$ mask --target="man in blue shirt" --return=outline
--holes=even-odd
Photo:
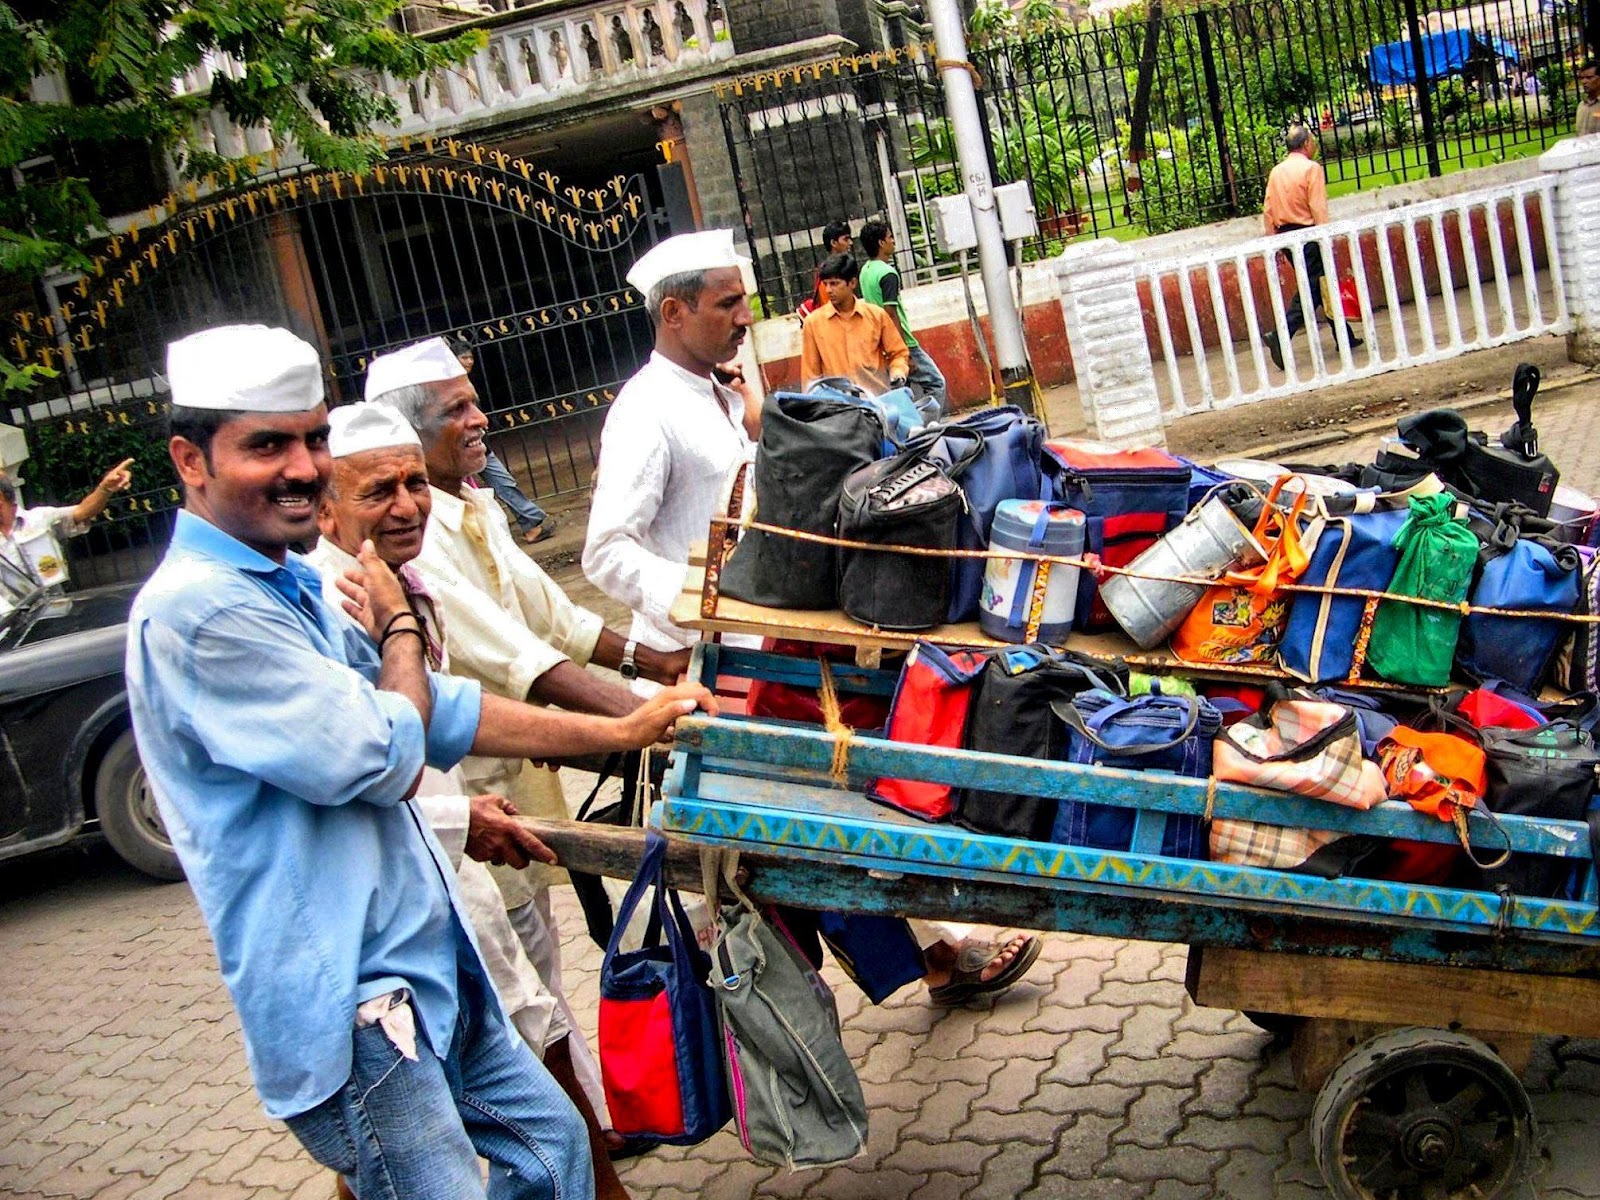
[[[196,334],[169,347],[173,460],[187,493],[169,551],[131,610],[126,666],[134,729],[162,814],[209,927],[240,1019],[255,1082],[268,1115],[284,1120],[316,1160],[353,1179],[361,1200],[484,1196],[477,1156],[490,1159],[489,1197],[563,1200],[593,1196],[586,1130],[571,1103],[506,1023],[459,907],[448,859],[410,801],[425,765],[448,768],[467,753],[550,758],[651,744],[699,702],[715,709],[704,689],[678,687],[623,719],[554,712],[483,695],[475,683],[427,672],[422,631],[392,573],[367,544],[341,586],[359,631],[322,602],[320,576],[287,548],[314,535],[316,503],[331,471],[320,361],[311,347],[285,330],[233,325]]]

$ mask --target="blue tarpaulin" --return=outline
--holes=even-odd
[[[1514,47],[1500,40],[1468,30],[1454,29],[1427,35],[1422,39],[1426,79],[1432,81],[1462,71],[1475,50],[1515,61],[1519,58]],[[1374,46],[1369,54],[1368,69],[1372,84],[1376,86],[1402,86],[1411,84],[1415,77],[1413,48],[1409,39]]]

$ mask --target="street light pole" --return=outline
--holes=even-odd
[[[981,280],[987,302],[1006,400],[1033,414],[1033,383],[1026,353],[1021,322],[1008,282],[1005,245],[989,172],[983,133],[983,120],[974,85],[974,71],[969,62],[959,0],[926,0],[925,9],[933,27],[936,53],[965,188],[973,212]]]

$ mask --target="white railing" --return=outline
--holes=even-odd
[[[1413,204],[1308,229],[1197,252],[1140,266],[1139,285],[1154,327],[1150,348],[1164,419],[1294,394],[1572,328],[1556,242],[1555,177],[1543,175],[1530,180]],[[1307,247],[1316,246],[1326,267],[1327,316],[1316,319],[1306,266]],[[1296,295],[1307,328],[1291,338],[1286,320]],[[1353,286],[1360,315],[1345,320],[1340,285]],[[1267,335],[1275,335],[1283,360],[1282,371],[1272,363]]]
[[[382,85],[401,110],[400,131],[434,130],[467,116],[516,107],[602,85],[653,78],[733,56],[723,0],[646,0],[625,5],[588,6],[491,27],[487,46],[457,69],[435,72],[429,80],[398,81],[386,76]]]
[[[724,0],[637,0],[624,4],[589,5],[490,26],[486,46],[461,65],[412,81],[383,76],[378,85],[395,101],[400,114],[396,129],[404,133],[440,132],[461,119],[499,110],[509,110],[610,85],[649,80],[734,56]],[[266,130],[240,131],[218,111],[201,122],[201,142],[209,149],[232,156],[266,152],[272,143]],[[241,76],[243,68],[229,56],[217,52],[174,83],[179,95],[205,94],[217,75]]]

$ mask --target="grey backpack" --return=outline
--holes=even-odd
[[[854,1067],[843,1049],[835,1001],[829,988],[781,928],[766,920],[734,880],[738,854],[702,849],[703,880],[708,901],[717,895],[718,875],[739,903],[717,909],[709,985],[717,1004],[723,1034],[722,1043],[736,1126],[746,1150],[760,1163],[792,1169],[827,1166],[854,1158],[865,1149],[868,1120],[866,1104]]]

